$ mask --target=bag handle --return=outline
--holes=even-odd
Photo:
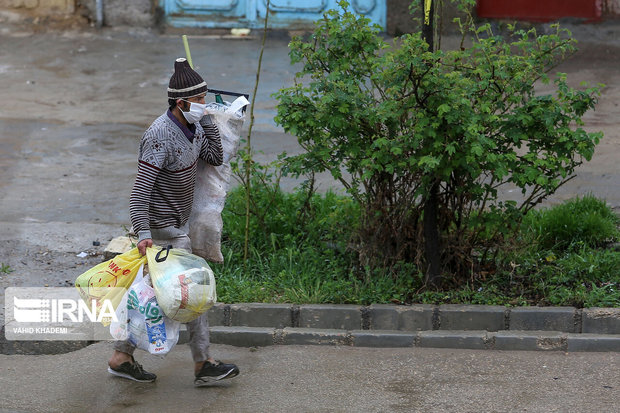
[[[172,245],[168,245],[165,249],[163,248],[156,254],[155,259],[156,262],[160,263],[166,260],[168,257],[170,250],[171,248],[172,250]],[[161,257],[162,252],[163,252],[166,251],[166,255],[163,257]]]

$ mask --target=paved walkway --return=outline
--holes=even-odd
[[[159,377],[154,384],[140,384],[110,376],[105,369],[111,350],[110,343],[99,343],[70,354],[47,356],[0,356],[0,412],[182,412],[451,412],[512,412],[616,413],[620,396],[620,353],[511,352],[417,348],[399,349],[378,349],[341,346],[279,346],[248,348],[214,345],[211,351],[215,357],[238,364],[241,370],[240,376],[212,387],[193,388],[190,353],[186,345],[179,345],[163,359],[137,351],[136,358]]]

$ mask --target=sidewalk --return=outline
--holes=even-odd
[[[212,346],[212,355],[219,359],[236,363],[242,372],[239,376],[211,387],[193,388],[191,356],[187,345],[179,345],[163,359],[138,351],[135,358],[159,377],[155,383],[135,383],[112,376],[105,369],[112,347],[110,343],[99,343],[69,354],[42,356],[0,356],[0,412],[60,412],[64,413],[101,412],[270,412],[364,412],[444,412],[457,413],[472,412],[610,413],[616,411],[620,393],[620,356],[615,353],[514,352],[416,348],[396,348],[386,349],[340,346],[305,346],[293,345],[246,348],[218,345]]]

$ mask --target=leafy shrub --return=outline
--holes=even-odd
[[[505,38],[494,35],[489,24],[477,28],[471,13],[465,22],[457,21],[464,37],[471,41],[471,46],[447,51],[431,51],[420,33],[406,34],[389,43],[382,38],[379,27],[371,27],[368,20],[349,11],[347,1],[339,1],[342,10],[329,10],[316,24],[315,31],[307,41],[297,38],[290,43],[291,62],[303,64],[294,86],[279,90],[276,122],[296,137],[306,152],[286,159],[288,170],[299,175],[327,171],[344,186],[360,207],[360,223],[355,241],[361,262],[377,268],[388,267],[404,260],[427,269],[439,254],[443,271],[453,277],[468,277],[476,262],[475,254],[482,250],[482,257],[512,232],[521,217],[570,178],[579,164],[590,159],[602,133],[586,133],[581,117],[597,103],[598,87],[579,90],[569,87],[564,74],[557,74],[554,95],[539,96],[534,86],[539,80],[550,83],[546,72],[576,49],[568,32],[556,26],[550,34],[540,35],[533,29],[524,32],[511,25]],[[526,196],[523,203],[498,201],[498,189],[508,184],[518,186]],[[439,231],[441,248],[427,251],[424,244]],[[472,5],[476,2],[460,1]]]

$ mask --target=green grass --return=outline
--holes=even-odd
[[[445,290],[435,291],[425,288],[423,273],[409,263],[389,270],[360,268],[355,252],[349,247],[352,234],[359,220],[359,211],[352,199],[332,193],[307,198],[303,192],[285,193],[271,188],[256,186],[253,211],[260,211],[261,217],[253,216],[250,223],[249,259],[244,263],[245,195],[242,186],[230,192],[223,215],[224,231],[222,246],[224,264],[212,265],[218,281],[218,300],[225,302],[325,303],[368,305],[374,303],[446,303],[504,305],[543,305],[589,307],[620,307],[620,253],[606,246],[618,237],[618,218],[604,202],[591,196],[575,199],[552,208],[532,212],[525,218],[521,233],[511,244],[518,246],[499,254],[497,264],[493,270],[475,275],[465,284]]]
[[[618,237],[618,231],[617,226],[619,222],[618,218],[603,200],[597,199],[591,195],[581,196],[554,207],[530,212],[524,221],[523,232],[536,241],[540,248],[558,250],[562,250],[580,243],[594,248],[603,246],[609,241]]]
[[[8,274],[12,272],[13,272],[13,268],[12,270],[9,265],[2,263],[0,263],[0,273]]]
[[[245,218],[244,214],[245,196],[243,188],[237,188],[229,195],[223,218],[225,223],[222,250],[225,258],[224,264],[212,266],[218,278],[218,299],[226,302],[344,303],[367,304],[375,302],[404,302],[415,284],[420,284],[423,277],[410,267],[411,276],[396,278],[391,274],[373,274],[367,269],[357,267],[355,253],[347,248],[352,230],[359,220],[359,212],[356,205],[348,198],[332,193],[312,196],[309,200],[300,192],[290,194],[279,191],[271,192],[267,190],[259,192],[256,200],[257,210],[266,212],[262,218],[253,217],[251,221],[251,232],[248,262],[243,262]]]

